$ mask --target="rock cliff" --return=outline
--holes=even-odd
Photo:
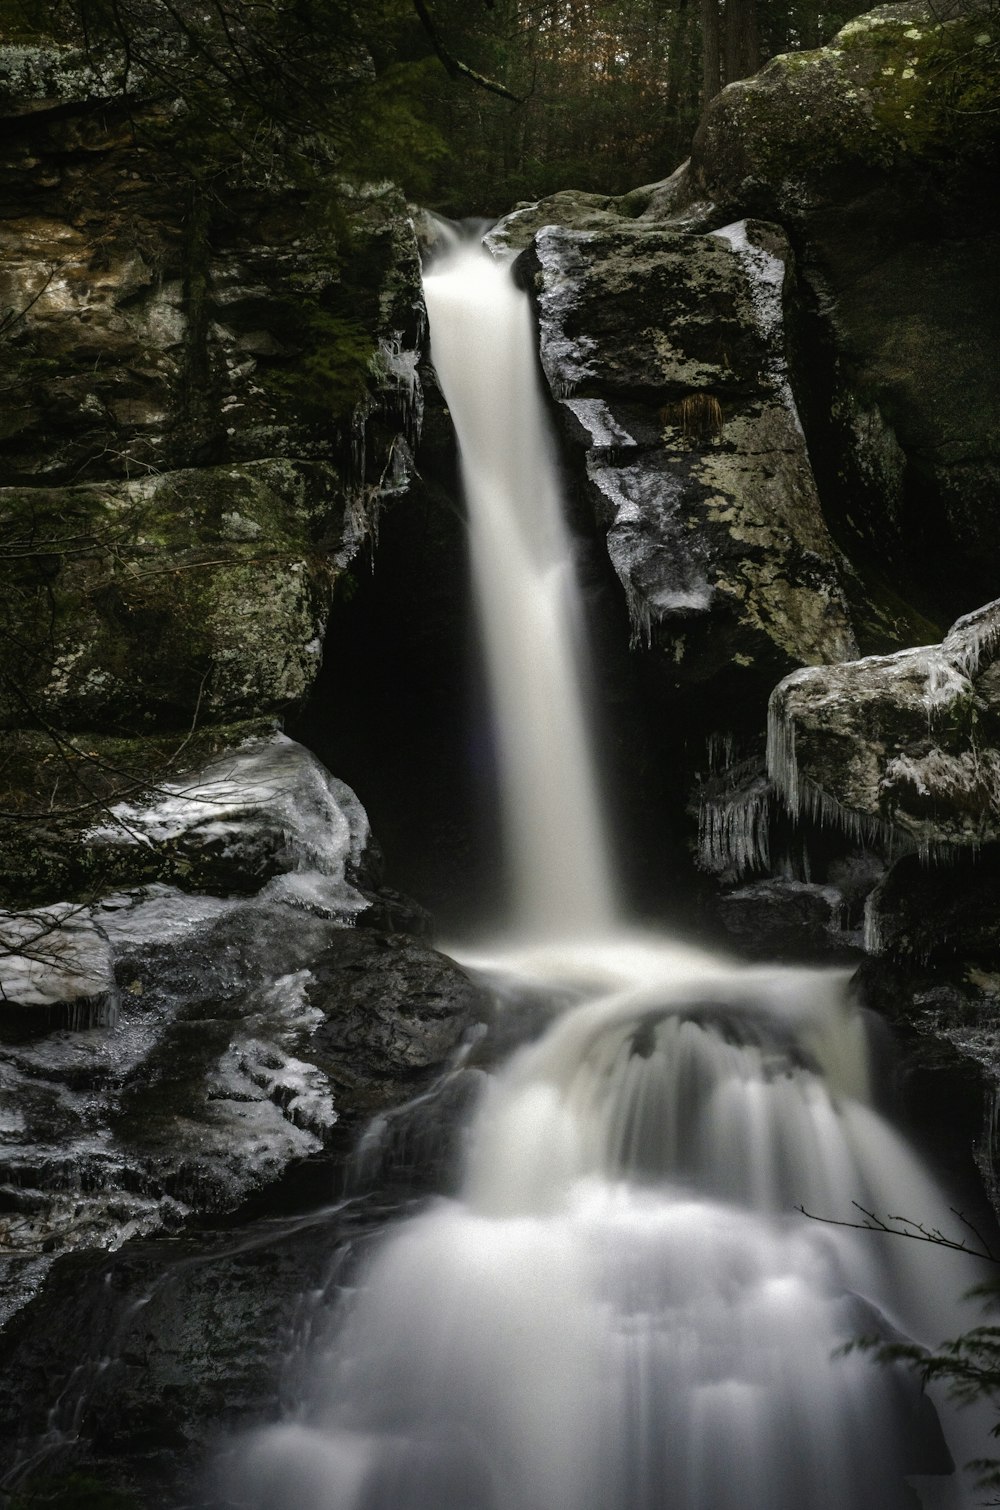
[[[4,122],[0,186],[0,284],[3,420],[0,435],[0,574],[3,586],[0,715],[8,748],[7,809],[49,807],[53,818],[162,772],[193,727],[204,753],[240,735],[212,732],[241,720],[267,720],[304,699],[318,672],[331,599],[387,496],[405,487],[421,416],[416,359],[422,320],[416,247],[402,196],[388,185],[359,191],[347,184],[298,186],[251,169],[206,178],[171,156],[162,102],[120,98],[100,68],[69,48],[8,46],[0,50],[0,111]],[[16,853],[5,867],[7,898],[16,900]]]
[[[225,1229],[253,1213],[346,1193],[338,1236],[366,1235],[343,1158],[364,1117],[376,1114],[359,1159],[443,1189],[450,1152],[442,1114],[475,1092],[474,1041],[490,1000],[427,942],[423,910],[384,889],[362,804],[273,724],[315,689],[332,622],[350,617],[350,559],[408,480],[422,417],[417,247],[398,192],[245,174],[205,182],[164,152],[163,104],[121,99],[100,68],[67,48],[0,50],[0,726],[3,730],[0,953],[5,968],[0,1075],[15,1108],[0,1120],[4,1239],[12,1250],[0,1414],[17,1456],[73,1424],[78,1440],[52,1467],[113,1464],[147,1505],[166,1504],[218,1421],[267,1406],[281,1382],[253,1335],[293,1328],[291,1294],[331,1284],[320,1217]],[[1000,771],[994,580],[997,513],[995,167],[984,81],[996,42],[975,18],[945,23],[911,3],[858,19],[820,52],[778,59],[713,102],[683,171],[620,199],[568,193],[512,213],[489,240],[512,253],[539,312],[540,350],[581,525],[604,549],[602,585],[630,622],[662,807],[698,813],[700,865],[728,887],[719,912],[745,953],[868,959],[861,976],[867,999],[983,1068],[968,1104],[998,1072],[994,856]],[[420,556],[404,532],[393,570],[411,581],[391,637],[372,637],[371,662],[406,651],[373,727],[393,747],[400,717],[438,696],[444,638],[460,680],[452,584],[461,526],[449,524]],[[454,771],[429,744],[418,773],[454,800]],[[961,854],[955,870],[925,871],[900,847]],[[414,677],[411,648],[434,628],[431,675]],[[440,405],[432,471],[450,467]],[[774,683],[769,775],[762,745],[766,697]],[[617,695],[623,743],[641,723]],[[75,1379],[49,1417],[50,1379]],[[357,587],[363,638],[373,589]],[[981,114],[984,129],[958,132],[959,115]],[[424,496],[443,515],[440,477]]]
[[[975,6],[946,20],[921,3],[884,7],[853,19],[825,49],[775,58],[755,77],[730,86],[713,102],[695,139],[690,165],[672,192],[685,201],[777,219],[789,233],[826,357],[811,381],[813,395],[805,406],[825,484],[825,499],[843,539],[873,556],[898,590],[907,583],[933,611],[951,618],[992,596],[1000,452],[995,418],[1000,394],[994,353],[1000,333],[1000,311],[991,275],[1000,245],[997,139],[997,43],[995,22]]]

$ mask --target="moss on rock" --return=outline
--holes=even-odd
[[[136,732],[195,717],[224,720],[274,712],[305,695],[318,665],[329,600],[339,569],[333,557],[341,544],[348,495],[336,471],[324,465],[273,460],[221,468],[193,469],[129,482],[64,489],[0,489],[0,579],[4,588],[6,653],[0,713],[9,728],[36,717],[66,729],[103,727],[119,732]]]
[[[761,212],[786,211],[795,193],[805,200],[824,197],[823,180],[845,169],[890,169],[932,155],[946,161],[972,159],[996,146],[996,112],[1000,104],[1000,78],[997,67],[1000,39],[981,16],[940,22],[922,3],[878,8],[849,22],[827,47],[811,52],[779,55],[755,76],[731,85],[712,104],[693,145],[692,172],[698,186],[715,197],[757,195]]]
[[[694,207],[713,224],[748,214],[768,214],[789,230],[795,251],[811,355],[799,364],[800,400],[828,516],[839,543],[866,576],[872,563],[930,618],[946,621],[994,594],[997,533],[1000,523],[1000,434],[995,421],[1000,403],[1000,308],[994,286],[1000,243],[998,156],[1000,109],[1000,34],[987,11],[943,20],[919,0],[855,17],[824,49],[774,58],[756,77],[730,85],[711,103],[695,141],[690,168],[673,188],[672,214]],[[886,648],[875,625],[872,648]]]

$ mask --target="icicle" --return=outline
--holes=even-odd
[[[953,667],[966,677],[975,678],[992,662],[1000,648],[1000,600],[996,600],[956,620],[941,644],[941,651]]]
[[[860,812],[845,805],[799,771],[796,755],[794,722],[788,715],[785,699],[786,689],[808,674],[808,667],[804,672],[794,673],[775,688],[769,700],[767,730],[767,767],[768,775],[794,821],[805,820],[843,832],[855,843],[862,846],[882,844],[899,846],[900,832],[889,822]],[[903,836],[902,850],[913,848],[913,841]]]
[[[863,926],[863,947],[868,955],[881,955],[885,950],[886,941],[880,918],[877,911],[877,892],[873,891],[865,898]]]
[[[749,791],[744,790],[702,799],[699,809],[699,835],[698,866],[708,872],[736,879],[752,871],[767,872],[770,867],[769,822],[770,816],[770,788],[759,779]]]
[[[976,1163],[994,1209],[1000,1209],[1000,1087],[994,1086],[991,1094],[985,1098],[982,1136],[975,1149]]]
[[[367,395],[355,405],[351,419],[351,448],[352,474],[363,485],[367,468],[367,424],[374,407],[370,395]]]
[[[958,672],[954,664],[950,662],[938,648],[934,647],[920,653],[927,655],[927,675],[922,700],[927,710],[929,733],[932,729],[935,716],[947,709],[960,697],[972,692],[965,672]]]
[[[389,339],[381,338],[368,366],[382,393],[391,392],[401,407],[404,436],[412,449],[418,444],[422,428],[424,408],[423,391],[418,369],[420,349],[404,347],[401,336],[397,333]]]
[[[730,730],[724,733],[714,732],[707,737],[707,760],[710,773],[715,775],[729,768],[733,763],[736,744],[735,737]]]
[[[630,626],[629,649],[635,649],[641,646],[650,649],[652,642],[652,617],[650,604],[648,598],[636,589],[631,579],[621,578],[624,591]]]
[[[374,570],[374,550],[377,546],[383,496],[380,486],[361,485],[349,488],[346,494],[346,501],[340,548],[334,556],[334,564],[342,570],[347,567],[367,541],[371,541],[373,548],[372,570]]]
[[[791,677],[773,689],[768,703],[767,724],[766,761],[768,776],[782,797],[794,818],[799,816],[799,776],[796,758],[794,725],[788,716],[785,701],[785,690]]]

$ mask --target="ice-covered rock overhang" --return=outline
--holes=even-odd
[[[791,814],[838,826],[858,841],[887,841],[929,855],[956,847],[973,848],[1000,837],[1000,606],[999,599],[957,620],[940,644],[838,664],[803,668],[784,678],[771,695],[768,722],[768,774]]]

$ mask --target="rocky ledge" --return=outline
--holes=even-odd
[[[366,816],[356,797],[298,745],[277,736],[249,743],[143,802],[119,803],[88,836],[122,872],[134,858],[167,852],[178,883],[133,884],[77,907],[56,906],[0,917],[0,1076],[6,1109],[0,1122],[0,1196],[7,1263],[3,1299],[9,1309],[27,1301],[58,1254],[80,1247],[116,1248],[130,1237],[181,1230],[192,1217],[232,1213],[252,1199],[266,1210],[268,1192],[333,1191],[343,1157],[363,1119],[424,1089],[447,1067],[471,1026],[484,1015],[488,1001],[457,966],[413,935],[426,932],[426,916],[391,893],[381,896]]]
[[[1000,839],[1000,688],[997,652],[1000,647],[1000,602],[994,602],[956,621],[941,644],[829,666],[800,669],[781,682],[772,693],[769,716],[768,765],[770,777],[788,808],[839,825],[856,837],[901,841],[926,853],[954,847],[976,847]]]

